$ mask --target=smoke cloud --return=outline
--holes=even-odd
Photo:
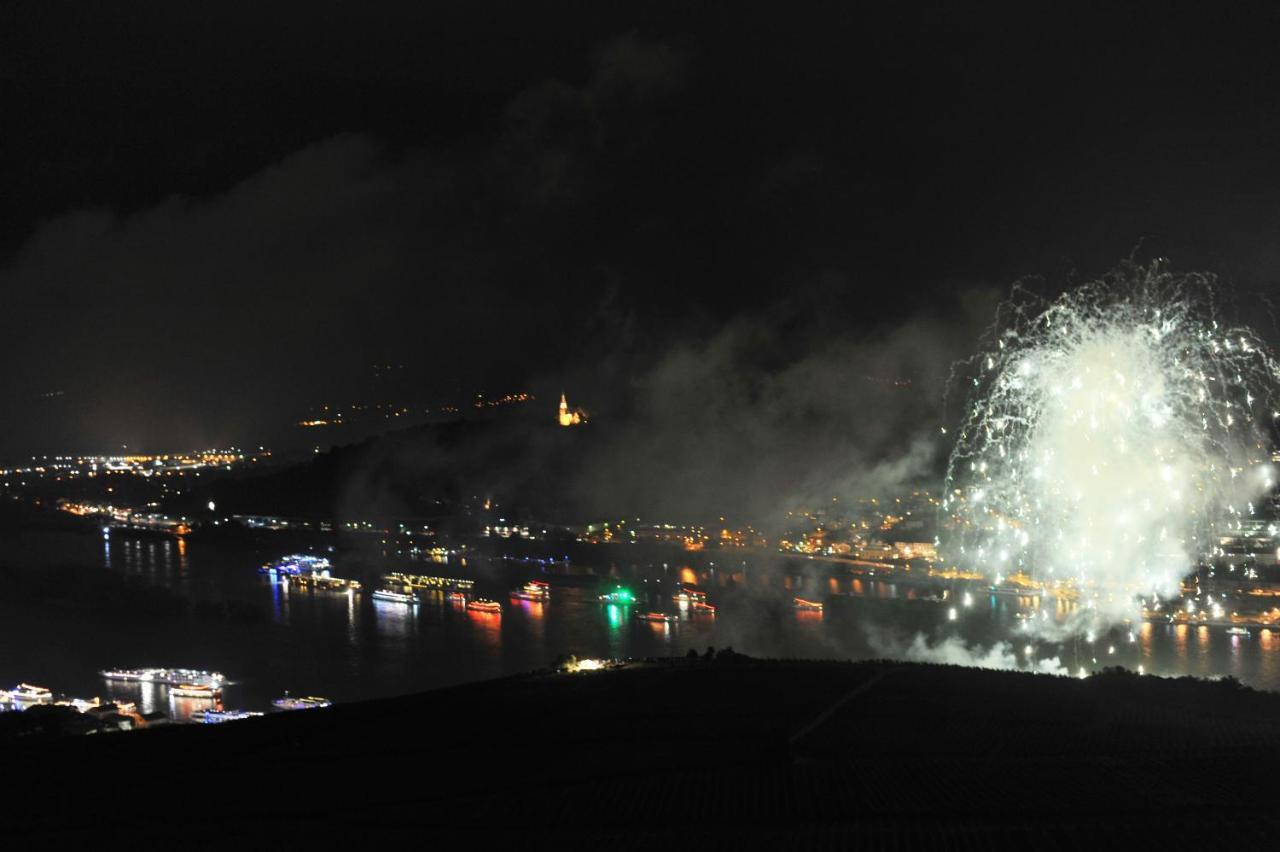
[[[959,637],[951,636],[931,641],[924,633],[916,633],[908,642],[884,630],[867,629],[868,642],[876,653],[886,658],[916,662],[937,663],[987,669],[1016,670],[1064,676],[1070,673],[1057,657],[1037,658],[1024,654],[1021,660],[1010,643],[1003,641],[995,642],[990,646],[970,645]]]

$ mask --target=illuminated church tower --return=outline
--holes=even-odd
[[[566,427],[580,424],[583,420],[580,412],[576,410],[571,411],[568,406],[566,397],[562,392],[559,408],[558,419],[559,425]]]

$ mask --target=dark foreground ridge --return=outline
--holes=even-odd
[[[106,840],[181,842],[184,847],[259,848],[268,841],[323,846],[397,839],[442,839],[489,849],[508,842],[624,848],[670,842],[670,848],[850,848],[922,846],[1077,848],[1174,842],[1180,847],[1270,840],[1277,825],[1274,787],[1280,766],[1280,695],[1250,691],[1230,682],[1175,681],[1110,672],[1082,680],[915,664],[757,661],[738,658],[727,661],[674,661],[578,674],[531,674],[411,696],[224,724],[7,744],[4,837],[60,847]]]

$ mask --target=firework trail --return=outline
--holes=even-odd
[[[1251,329],[1226,325],[1218,317],[1211,276],[1174,274],[1158,261],[1148,266],[1129,264],[1046,303],[1020,288],[1002,309],[969,378],[968,401],[948,464],[941,544],[948,559],[996,580],[1028,578],[1051,593],[1079,600],[1067,630],[1092,630],[1135,618],[1141,606],[1177,594],[1180,581],[1200,559],[1212,554],[1217,534],[1256,511],[1258,500],[1272,488],[1270,423],[1280,416],[1271,407],[1280,383],[1280,372],[1268,346]]]

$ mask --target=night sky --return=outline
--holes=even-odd
[[[689,418],[698,427],[758,416],[743,442],[747,455],[808,421],[835,435],[887,379],[913,382],[904,416],[928,425],[952,360],[967,354],[998,296],[1019,276],[1041,276],[1045,289],[1101,274],[1131,252],[1217,273],[1231,290],[1270,293],[1280,271],[1280,26],[1267,5],[1133,10],[1095,5],[1023,3],[976,12],[955,4],[834,4],[819,14],[786,4],[488,4],[484,3],[102,4],[44,1],[0,6],[0,341],[0,454],[271,443],[314,404],[367,395],[372,363],[399,363],[422,400],[531,389],[547,400],[564,390],[639,441],[651,417]]]

